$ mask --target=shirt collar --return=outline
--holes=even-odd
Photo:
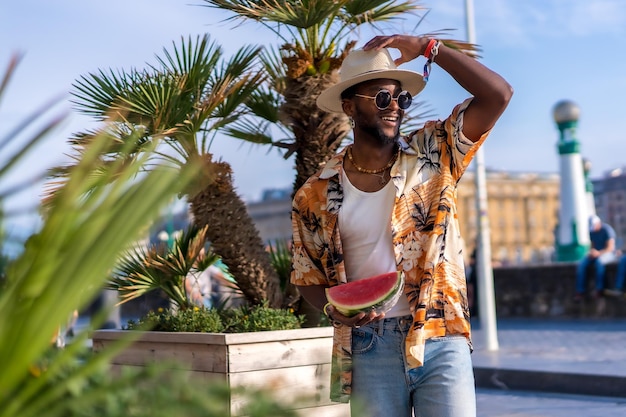
[[[338,175],[342,172],[343,168],[343,162],[347,147],[340,152],[334,155],[325,165],[320,175],[320,179],[328,179]]]

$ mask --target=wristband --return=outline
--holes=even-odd
[[[438,41],[436,39],[432,38],[429,41],[423,54],[426,59],[431,59],[431,56],[433,52],[433,49],[435,45]]]
[[[424,55],[427,59],[427,61],[424,66],[423,74],[423,78],[426,83],[429,77],[432,61],[433,63],[437,55],[441,42],[435,39],[430,39],[425,50]]]

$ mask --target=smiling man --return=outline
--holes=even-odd
[[[343,112],[350,118],[355,142],[335,156],[296,193],[293,204],[293,268],[291,280],[310,303],[324,312],[335,326],[331,398],[338,401],[358,400],[372,417],[466,417],[475,416],[474,380],[470,356],[471,347],[469,314],[461,240],[456,211],[456,187],[473,156],[505,109],[512,95],[512,88],[504,79],[472,58],[445,46],[436,39],[401,35],[375,37],[360,50],[354,51],[346,57],[340,70],[340,82],[323,92],[317,99],[318,107],[329,112]],[[405,274],[404,295],[389,312],[381,314],[373,312],[346,317],[327,303],[325,288],[364,278],[398,270]],[[430,121],[405,137],[399,135],[402,120],[413,99],[425,86],[430,66],[433,62],[449,73],[472,96],[456,106],[445,120]],[[424,75],[396,67],[422,55],[427,59]],[[399,49],[401,56],[394,61],[387,48]]]

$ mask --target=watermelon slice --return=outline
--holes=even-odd
[[[344,284],[331,287],[326,289],[326,295],[329,303],[335,307],[339,312],[348,317],[355,315],[361,312],[365,312],[376,311],[378,314],[389,311],[395,304],[403,292],[404,282],[404,274],[400,271],[387,273],[372,277],[362,279]]]

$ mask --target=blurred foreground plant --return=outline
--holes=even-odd
[[[22,254],[8,265],[5,288],[0,294],[0,401],[0,417],[111,416],[227,416],[228,389],[220,385],[202,386],[182,381],[186,376],[176,372],[164,374],[165,370],[155,365],[140,371],[130,370],[115,375],[109,371],[108,361],[131,340],[95,355],[86,352],[86,332],[80,334],[75,341],[62,350],[51,349],[51,338],[73,310],[85,306],[102,287],[121,252],[137,239],[173,195],[181,190],[196,173],[197,165],[190,163],[178,171],[161,166],[139,176],[139,169],[146,162],[141,156],[105,166],[100,163],[99,156],[112,141],[105,130],[95,137],[76,166],[68,173],[67,182],[57,190],[51,205],[46,210],[41,230],[29,239]],[[62,119],[53,119],[8,158],[0,162],[0,179],[6,176]],[[271,405],[261,411],[250,410],[250,416],[293,416],[260,393],[259,403]],[[1,149],[13,144],[18,133],[43,116],[37,111],[0,141]],[[0,99],[19,59],[14,57],[0,84]],[[118,145],[118,152],[130,152],[127,147]],[[11,195],[7,192],[0,195],[0,199]]]

